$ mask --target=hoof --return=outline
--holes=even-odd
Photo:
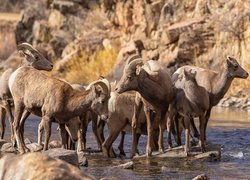
[[[163,154],[164,152],[165,151],[161,148],[158,150],[159,154]]]

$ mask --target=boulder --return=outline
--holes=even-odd
[[[60,159],[64,161],[73,165],[78,166],[79,163],[78,158],[76,151],[63,149],[61,148],[53,148],[55,149],[50,149],[46,151],[43,152],[43,154],[50,156],[50,157]]]
[[[40,179],[38,180],[47,179],[55,180],[62,179],[67,179],[65,180],[75,179],[79,180],[82,179],[96,179],[92,177],[85,174],[76,167],[69,164],[61,160],[52,158],[42,153],[36,152],[38,153],[27,153],[23,155],[16,155],[12,154],[6,155],[0,160],[0,175],[1,179],[9,180],[14,179],[24,180],[29,179]]]

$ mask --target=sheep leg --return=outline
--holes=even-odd
[[[152,124],[150,116],[150,109],[146,108],[145,107],[145,112],[147,124],[147,131],[148,135],[147,140],[146,155],[149,156],[153,155],[152,154],[152,144],[153,138],[152,134],[153,136],[152,131],[153,131]]]
[[[104,121],[99,119],[98,122],[98,132],[99,138],[101,142],[102,145],[105,140],[104,135],[103,131],[104,133],[104,127],[106,122]]]
[[[115,141],[119,134],[125,126],[127,124],[116,123],[118,124],[112,123],[108,123],[109,134],[107,138],[102,145],[102,148],[104,156],[109,157],[116,157],[116,156],[113,150],[112,145],[114,141]]]
[[[84,115],[83,118],[79,119],[81,120],[81,124],[82,138],[81,137],[83,144],[83,149],[86,150],[86,135],[88,124],[88,120],[86,119],[86,115]]]
[[[205,131],[205,119],[204,115],[200,115],[202,116],[199,116],[200,130],[200,137],[199,144],[201,148],[202,153],[203,152],[206,152],[205,147],[205,141],[204,143],[205,139],[204,141]]]
[[[65,124],[59,124],[60,128],[60,134],[61,138],[62,146],[64,149],[67,149],[67,133],[65,128]]]
[[[98,145],[98,147],[101,151],[102,150],[102,146],[101,139],[99,137],[97,123],[98,117],[95,113],[93,116],[92,114],[92,130],[93,132]]]
[[[186,115],[184,118],[185,135],[185,152],[186,156],[188,156],[190,151],[190,142],[189,144],[190,140],[189,142],[190,132],[190,118]]]
[[[77,152],[83,151],[82,137],[82,134],[80,129],[79,127],[77,134],[78,138],[77,145]]]
[[[200,136],[198,131],[194,122],[194,118],[192,116],[190,119],[191,126],[194,136],[194,137],[199,138],[199,136]]]
[[[121,131],[120,135],[121,133],[121,138],[118,148],[120,152],[120,155],[124,155],[125,156],[126,155],[124,151],[124,141],[126,133],[125,131]]]
[[[4,137],[6,125],[5,120],[6,114],[6,110],[4,108],[0,107],[0,122],[1,120],[0,125],[0,138],[3,139]]]
[[[43,150],[46,151],[44,150],[48,150],[49,138],[50,140],[51,132],[51,123],[52,125],[50,117],[46,116],[45,115],[42,119],[44,125],[45,133],[45,141]]]
[[[42,146],[42,138],[44,129],[43,120],[39,123],[38,130],[38,145],[41,146]],[[61,133],[61,129],[59,129],[60,134]]]
[[[11,141],[13,145],[14,146],[16,142],[15,143],[15,138],[13,126],[13,116],[11,111],[11,107],[9,103],[7,102],[9,101],[4,101],[3,104],[7,113],[8,117],[9,123],[11,134]]]
[[[206,137],[206,132],[208,121],[210,117],[211,113],[211,109],[213,108],[209,108],[206,113],[205,118],[204,132],[204,140],[205,142],[207,138]]]
[[[143,104],[140,98],[136,98],[136,103],[134,107],[134,114],[133,114],[131,127],[132,129],[132,142],[131,153],[131,157],[132,157],[136,155],[137,145],[136,141],[137,131],[137,125],[139,117],[142,107]]]
[[[167,112],[163,111],[160,113],[160,117],[159,128],[160,129],[158,142],[159,150],[157,150],[161,153],[165,152],[164,151],[163,140],[163,135],[166,123],[165,117],[166,113]]]
[[[20,130],[23,143],[24,141],[24,125],[26,120],[30,114],[30,112],[29,111],[25,109],[22,115],[20,122]],[[30,151],[26,146],[25,144],[25,149],[28,151]]]
[[[21,154],[25,153],[24,142],[22,142],[22,139],[20,129],[20,123],[21,117],[23,113],[24,109],[24,105],[21,103],[16,101],[15,104],[15,108],[14,115],[15,113],[14,120],[14,124],[13,122],[14,129],[14,133],[16,137],[17,144],[18,150]]]

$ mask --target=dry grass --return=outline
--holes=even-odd
[[[114,65],[117,54],[117,50],[115,49],[108,49],[104,50],[96,51],[93,55],[89,55],[83,52],[77,57],[75,57],[71,60],[67,62],[65,66],[65,70],[62,75],[61,77],[70,83],[79,83],[84,84],[89,83],[97,79],[101,76],[105,77],[109,75]]]

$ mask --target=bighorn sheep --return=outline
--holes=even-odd
[[[132,56],[134,57],[128,59],[122,76],[116,88],[117,93],[122,93],[127,91],[134,90],[140,93],[143,98],[144,109],[146,116],[147,122],[148,139],[146,153],[149,157],[152,153],[152,120],[151,115],[154,110],[159,118],[159,127],[160,129],[158,145],[159,143],[159,151],[163,153],[163,132],[166,124],[165,117],[169,107],[169,105],[172,100],[174,95],[172,82],[170,76],[167,71],[163,70],[159,64],[155,61],[151,60],[147,61],[145,65],[143,61],[140,58]],[[133,133],[132,156],[135,155],[136,138],[135,136],[137,120],[142,107],[142,103],[138,103],[135,107],[133,122]]]
[[[119,94],[115,92],[111,92],[111,96],[108,103],[109,107],[109,117],[107,121],[108,129],[109,129],[109,133],[107,138],[102,145],[103,152],[105,156],[110,157],[114,157],[116,156],[112,148],[112,145],[114,141],[115,141],[121,131],[121,141],[119,145],[120,154],[125,155],[123,148],[123,142],[125,134],[125,132],[130,131],[131,131],[132,120],[134,112],[134,108],[136,101],[136,93],[134,92],[127,92],[120,94]],[[136,135],[137,134],[136,144],[137,144],[140,134],[147,134],[146,121],[145,113],[144,112],[140,112],[138,119]],[[157,125],[153,129],[158,136],[159,129]],[[137,150],[137,145],[136,148]]]
[[[11,95],[8,83],[10,77],[13,72],[13,69],[7,69],[2,75],[0,81],[0,93],[1,105],[1,109],[0,109],[2,117],[0,118],[2,126],[0,131],[1,133],[1,138],[5,137],[4,136],[5,124],[4,119],[6,111],[8,116],[10,126],[11,134],[11,140],[14,145],[15,141],[13,127],[12,122],[13,124],[13,118],[11,110],[11,107],[13,103],[12,100],[12,95]],[[25,62],[21,65],[22,67],[26,66],[30,66],[36,69],[41,70],[51,71],[53,67],[53,64],[42,55],[39,51],[29,44],[27,43],[23,43],[17,46],[17,50],[22,54],[23,54],[25,58]]]
[[[188,70],[192,69],[192,71],[197,73],[196,78],[196,80],[199,86],[204,87],[207,92],[209,95],[209,103],[210,101],[209,107],[206,113],[205,120],[205,141],[206,139],[206,129],[208,121],[210,117],[212,107],[218,104],[219,102],[224,96],[228,90],[234,78],[241,78],[245,79],[248,77],[248,73],[240,66],[236,59],[231,57],[227,57],[226,62],[222,71],[218,72],[211,70],[201,68],[192,66],[184,66],[180,68],[172,75],[172,79],[176,88],[183,88],[183,82],[186,79],[182,78],[185,70],[189,71]],[[190,120],[193,121],[193,119]]]
[[[188,72],[184,69],[184,75],[185,81],[182,88],[176,88],[176,94],[174,99],[170,106],[170,111],[169,116],[171,122],[177,113],[184,117],[185,137],[186,137],[185,148],[185,152],[188,156],[189,150],[189,143],[190,123],[190,118],[194,115],[199,117],[200,125],[200,143],[201,151],[204,152],[205,150],[204,136],[205,114],[209,107],[209,96],[207,92],[204,88],[204,87],[199,86],[196,81],[196,72],[192,73],[190,69]],[[177,134],[179,134],[178,129],[177,127]],[[172,137],[167,137],[170,138]]]
[[[14,100],[15,109],[14,124],[14,130],[17,142],[18,149],[21,153],[25,153],[25,145],[22,138],[20,129],[23,126],[26,117],[22,118],[23,113],[26,111],[42,116],[42,120],[45,131],[45,141],[44,150],[48,150],[48,144],[51,133],[51,122],[54,120],[61,124],[65,124],[70,119],[74,117],[79,116],[86,111],[90,109],[94,110],[104,118],[108,118],[108,111],[107,104],[110,93],[105,83],[101,82],[96,83],[91,86],[90,90],[82,91],[75,90],[67,83],[58,79],[48,76],[31,67],[20,67],[11,75],[9,83],[10,90]],[[19,124],[21,120],[23,124]]]

